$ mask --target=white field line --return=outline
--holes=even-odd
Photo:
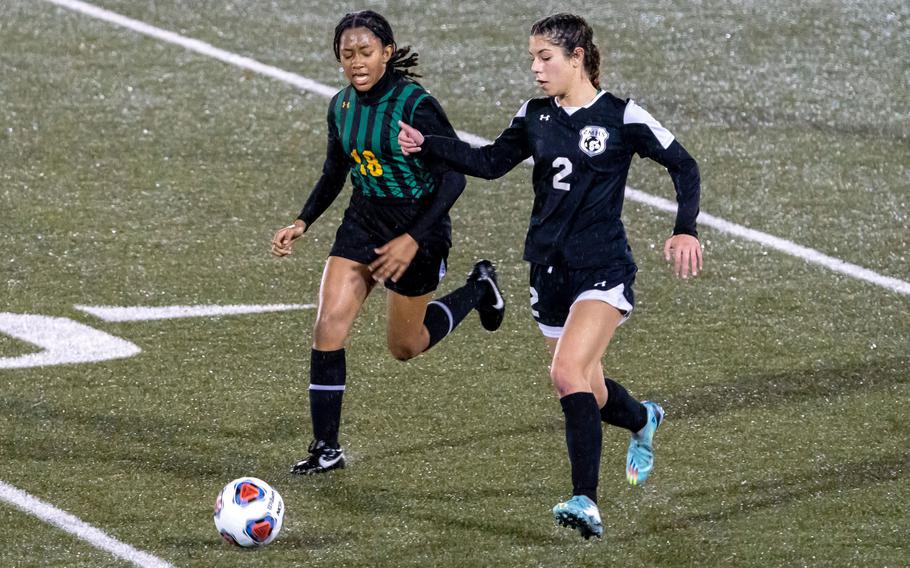
[[[87,542],[96,548],[109,552],[115,556],[142,568],[173,568],[173,565],[160,558],[139,550],[114,538],[74,516],[47,503],[19,489],[0,480],[0,500],[9,504]]]
[[[701,211],[698,218],[698,224],[711,227],[719,231],[759,243],[765,246],[804,260],[810,263],[819,265],[856,279],[869,282],[904,295],[910,295],[910,283],[899,279],[882,275],[865,268],[825,254],[818,251],[775,236],[733,223]],[[627,187],[626,196],[632,200],[637,201],[667,212],[676,213],[676,204],[669,200]]]
[[[304,77],[215,47],[209,44],[162,29],[77,0],[45,0],[58,6],[78,12],[190,50],[198,53],[278,80],[327,98],[333,96],[339,90]],[[882,275],[870,270],[775,236],[745,227],[702,212],[697,221],[716,230],[759,243],[765,246],[856,279],[866,281],[901,294],[910,295],[910,282]],[[676,213],[676,205],[668,200],[628,187],[626,195],[630,200],[649,205],[672,213]],[[485,145],[492,141],[470,133],[458,131],[458,135],[464,140],[474,145]]]
[[[16,357],[0,357],[0,369],[9,368],[27,368],[79,363],[95,362],[130,357],[142,352],[138,346],[124,339],[114,336],[67,318],[27,314],[19,314],[0,312],[0,334],[4,334],[39,347],[40,351]]]
[[[184,318],[209,317],[217,317],[233,315],[252,314],[294,310],[315,309],[317,305],[311,304],[266,304],[262,305],[207,305],[185,306],[139,307],[97,306],[74,305],[75,308],[109,322],[121,322],[144,321]]]

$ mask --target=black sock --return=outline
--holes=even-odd
[[[609,378],[605,378],[605,382],[608,393],[608,398],[606,404],[600,411],[601,419],[606,423],[636,432],[640,430],[646,425],[648,417],[647,410],[642,404],[629,394],[623,386]]]
[[[454,330],[457,326],[474,308],[483,296],[484,289],[475,282],[470,282],[444,296],[428,303],[424,323],[430,335],[428,350]]]
[[[560,399],[566,422],[566,438],[572,474],[573,495],[585,495],[596,503],[602,445],[602,429],[596,400],[593,393],[577,392],[566,396]]]
[[[342,402],[345,386],[346,373],[345,350],[323,351],[312,349],[311,358],[309,396],[314,435],[315,439],[324,441],[327,447],[338,448],[338,434],[340,423]]]

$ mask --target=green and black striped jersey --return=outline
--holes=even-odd
[[[328,139],[323,172],[298,217],[309,227],[329,206],[341,191],[346,178],[350,177],[355,193],[372,201],[394,203],[421,202],[419,218],[414,218],[408,231],[416,240],[436,226],[448,223],[448,211],[465,186],[464,175],[455,172],[441,160],[404,155],[398,143],[399,120],[439,136],[458,137],[437,100],[420,85],[394,72],[388,72],[368,93],[360,93],[350,85],[338,92],[330,103],[327,115]]]
[[[419,199],[435,190],[435,181],[419,159],[404,157],[398,143],[399,119],[411,124],[419,104],[431,96],[420,85],[406,80],[398,80],[381,96],[360,96],[352,86],[346,87],[332,99],[330,114],[331,125],[346,156],[350,157],[350,177],[355,190],[368,197]]]

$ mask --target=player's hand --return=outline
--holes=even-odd
[[[694,236],[683,234],[679,234],[671,237],[665,242],[664,251],[664,255],[666,260],[673,263],[673,271],[676,276],[683,279],[687,279],[689,275],[696,276],[703,266],[703,262],[702,249],[699,240]]]
[[[418,251],[418,244],[409,234],[405,233],[374,250],[380,256],[369,265],[374,280],[381,282],[387,279],[396,282],[405,272]]]
[[[277,257],[283,257],[291,254],[293,243],[303,235],[307,226],[302,220],[297,219],[290,225],[278,230],[273,237],[271,244],[271,253]]]
[[[398,136],[398,142],[404,155],[408,156],[414,153],[420,152],[425,139],[421,132],[399,120],[398,123],[400,130]]]

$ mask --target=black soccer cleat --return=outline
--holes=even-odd
[[[310,445],[308,449],[309,454],[308,457],[294,464],[290,471],[293,474],[304,475],[310,475],[327,472],[336,469],[344,469],[345,463],[343,448],[328,448],[323,440],[314,440]]]
[[[478,283],[484,287],[484,294],[480,301],[475,308],[478,312],[482,326],[489,331],[494,331],[498,329],[503,321],[505,310],[505,302],[497,282],[495,267],[489,260],[481,260],[475,264],[473,269],[466,281]]]

